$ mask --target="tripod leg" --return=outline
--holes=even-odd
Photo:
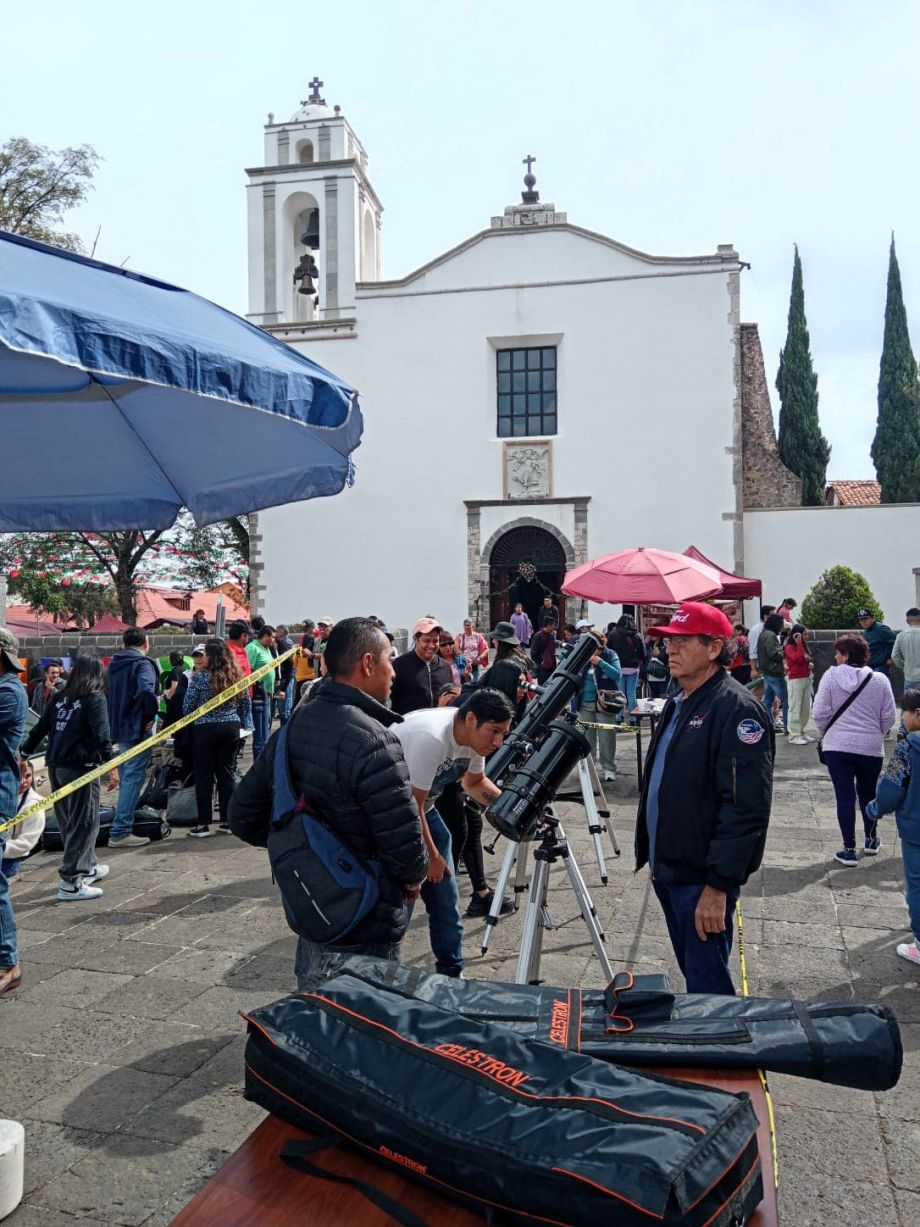
[[[604,824],[611,843],[614,856],[619,857],[621,853],[613,828],[609,804],[604,793],[596,763],[590,754],[587,760],[589,773],[591,777],[595,793],[600,796],[602,804],[599,809],[599,816],[604,819]]]
[[[499,920],[501,905],[511,872],[516,860],[520,860],[519,855],[520,845],[512,841],[509,841],[498,878],[494,893],[493,901],[486,919],[486,925],[481,946],[481,954],[485,955],[489,947],[493,931]]]
[[[517,848],[515,880],[513,889],[514,893],[514,906],[517,911],[522,904],[521,896],[528,891],[529,887],[527,876],[527,858],[528,842],[522,842]]]
[[[583,918],[590,935],[596,956],[608,983],[613,979],[613,971],[604,946],[604,935],[600,927],[597,914],[578,866],[570,850],[567,846],[562,856],[571,887],[579,902]]]
[[[515,982],[519,984],[536,983],[538,978],[549,871],[549,863],[545,858],[536,859],[525,916],[523,933],[515,977]]]
[[[593,785],[588,765],[588,760],[582,759],[578,766],[578,772],[581,789],[583,805],[588,819],[588,830],[592,836],[602,884],[606,886],[608,882],[608,874],[601,841],[601,834],[605,829],[597,809]]]

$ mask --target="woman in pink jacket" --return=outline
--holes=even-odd
[[[851,868],[857,864],[855,810],[858,798],[864,826],[864,855],[876,855],[881,847],[874,823],[866,814],[866,807],[873,798],[883,762],[884,739],[896,720],[896,705],[889,680],[884,674],[871,670],[867,665],[869,650],[866,640],[856,633],[840,636],[835,643],[835,664],[821,678],[813,708],[813,717],[821,735],[824,757],[835,791],[838,821],[843,839],[843,848],[834,855],[837,861]]]

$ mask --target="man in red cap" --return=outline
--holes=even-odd
[[[654,888],[663,910],[672,944],[689,992],[735,995],[729,967],[733,911],[742,886],[761,863],[771,807],[774,746],[772,723],[762,705],[728,673],[732,625],[718,609],[705,603],[684,602],[666,626],[650,628],[650,635],[667,637],[670,673],[683,689],[667,701],[648,750],[636,830],[636,870],[648,863]]]

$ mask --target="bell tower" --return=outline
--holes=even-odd
[[[338,106],[329,107],[320,92],[324,83],[316,77],[310,83],[311,92],[289,121],[277,123],[270,112],[264,131],[264,166],[248,169],[248,214],[249,320],[260,326],[303,324],[353,318],[356,310],[355,283],[381,279],[380,235],[382,206],[368,178],[366,152]]]

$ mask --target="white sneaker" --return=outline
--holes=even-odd
[[[898,956],[906,960],[915,964],[920,965],[920,949],[915,941],[911,943],[902,943],[897,946],[896,951]]]
[[[617,778],[616,772],[606,771],[604,773],[604,782],[615,782]]]
[[[82,880],[75,884],[67,884],[62,882],[58,891],[58,900],[63,901],[78,901],[97,898],[103,895],[102,889],[88,884]]]
[[[108,865],[97,863],[90,874],[86,875],[82,880],[84,884],[91,885],[109,875],[110,870]]]
[[[809,744],[809,739],[803,736],[799,735],[798,736],[790,737],[790,744],[799,745],[805,745]]]

